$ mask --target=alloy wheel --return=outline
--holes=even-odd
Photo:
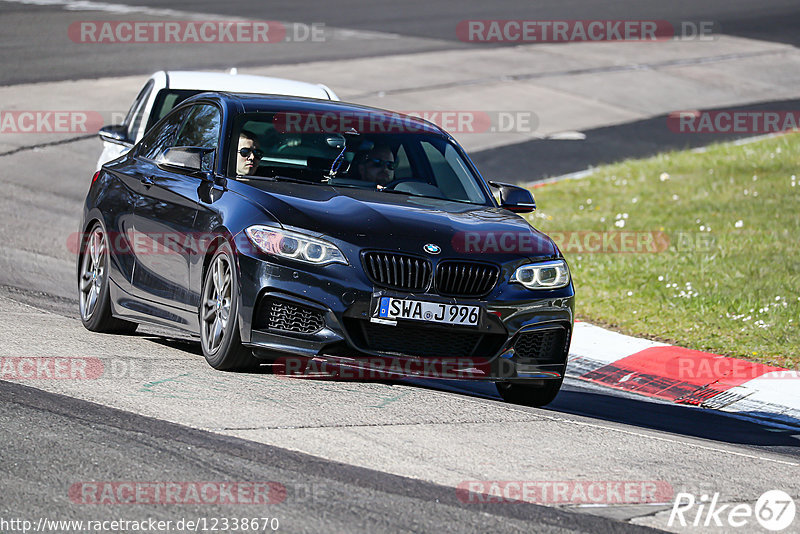
[[[232,292],[232,281],[230,261],[226,255],[222,254],[215,258],[210,268],[209,279],[204,286],[202,320],[202,340],[208,353],[213,354],[218,351],[228,331],[228,325],[231,318]]]

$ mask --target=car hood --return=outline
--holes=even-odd
[[[296,228],[352,244],[359,248],[394,250],[423,254],[423,245],[432,244],[440,246],[442,255],[473,257],[477,254],[489,254],[513,257],[553,257],[559,254],[552,240],[546,235],[531,227],[525,219],[506,210],[497,208],[424,197],[404,195],[354,188],[252,180],[242,193],[260,205],[282,225]]]

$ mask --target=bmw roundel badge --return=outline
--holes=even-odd
[[[426,252],[433,255],[438,254],[441,252],[441,248],[437,245],[430,243],[425,245],[424,246],[423,248],[425,252]]]

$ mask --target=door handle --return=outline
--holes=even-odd
[[[154,181],[152,176],[145,176],[141,177],[140,182],[147,187],[153,186],[155,182]]]

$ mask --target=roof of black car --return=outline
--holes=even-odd
[[[413,131],[421,133],[444,135],[449,135],[436,125],[421,118],[393,111],[340,101],[334,101],[279,95],[273,95],[217,92],[213,94],[230,101],[235,101],[241,105],[245,113],[264,112],[274,112],[312,114],[318,114],[321,118],[330,114],[334,116],[347,118],[353,116],[376,115],[380,116],[382,121],[400,121],[406,126],[412,126],[403,131]]]

